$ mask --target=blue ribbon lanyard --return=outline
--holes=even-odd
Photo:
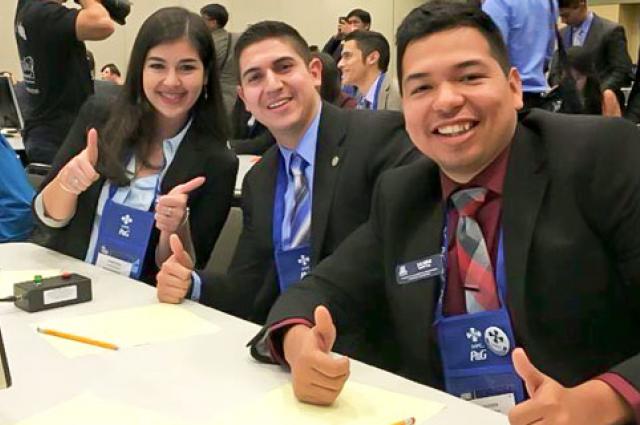
[[[282,250],[282,224],[284,219],[285,209],[285,195],[287,184],[287,178],[285,168],[284,160],[280,155],[278,162],[278,170],[274,203],[273,228],[272,234],[273,240],[273,245],[276,251]]]
[[[378,110],[378,103],[379,95],[381,87],[386,75],[386,73],[381,73],[378,79],[376,86],[374,99],[373,104],[373,110]]]

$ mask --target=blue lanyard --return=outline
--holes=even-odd
[[[443,265],[443,272],[441,276],[441,284],[440,293],[436,309],[435,316],[437,321],[444,317],[442,312],[443,310],[444,296],[447,284],[448,266],[447,258],[448,250],[448,207],[445,210],[445,223],[443,227],[443,243],[441,248]],[[498,293],[500,309],[505,309],[506,305],[504,301],[506,297],[506,273],[504,257],[504,240],[502,227],[500,227],[499,234],[498,253],[495,276],[498,289]]]
[[[284,219],[285,209],[285,194],[287,186],[287,179],[284,160],[281,155],[279,155],[278,164],[278,170],[274,204],[273,227],[272,235],[274,248],[279,251],[282,247],[282,224]]]
[[[372,106],[373,110],[377,110],[378,108],[378,103],[379,95],[381,87],[386,75],[385,73],[381,73],[379,77],[376,85],[375,94]]]

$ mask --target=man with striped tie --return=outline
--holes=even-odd
[[[179,302],[187,296],[204,304],[262,324],[275,299],[297,282],[322,259],[333,252],[346,237],[367,219],[374,185],[383,171],[410,160],[416,153],[404,132],[402,114],[390,111],[345,111],[322,101],[316,88],[320,84],[321,61],[312,58],[306,43],[296,30],[284,23],[266,21],[251,26],[238,40],[235,57],[238,62],[239,78],[239,94],[248,109],[274,136],[276,143],[249,172],[244,181],[242,193],[244,225],[232,263],[226,276],[216,275],[205,270],[191,274],[191,264],[174,237],[174,256],[167,261],[158,275],[158,298],[165,302]]]
[[[252,340],[252,355],[290,366],[294,393],[302,401],[317,404],[333,404],[349,376],[349,358],[332,355],[334,341],[350,326],[364,318],[390,325],[379,329],[378,336],[400,356],[382,364],[406,377],[507,415],[512,425],[551,424],[622,424],[640,420],[640,184],[640,136],[633,123],[598,117],[555,114],[535,108],[519,116],[523,104],[521,79],[511,64],[501,33],[488,15],[474,6],[442,0],[433,0],[411,11],[397,31],[399,73],[407,132],[425,159],[388,171],[378,180],[369,221],[352,233],[341,246],[276,301],[262,331]]]

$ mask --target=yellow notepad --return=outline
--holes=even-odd
[[[220,423],[226,425],[248,424],[275,425],[389,425],[404,419],[412,417],[420,424],[437,414],[444,408],[444,404],[384,390],[374,387],[353,382],[347,382],[341,394],[332,406],[316,406],[299,402],[294,396],[292,386],[288,384],[273,390],[257,401],[222,419]]]
[[[71,317],[39,323],[37,327],[55,330],[116,345],[121,349],[134,346],[158,342],[173,340],[218,332],[220,328],[216,325],[196,315],[180,305],[159,303],[151,305],[82,316]],[[71,358],[89,354],[109,352],[114,353],[118,352],[94,346],[53,336],[41,334],[52,345],[66,356]]]

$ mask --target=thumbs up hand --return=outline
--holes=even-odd
[[[182,302],[186,295],[191,285],[191,276],[194,266],[192,259],[185,250],[180,239],[176,234],[172,234],[169,240],[172,254],[163,264],[157,276],[157,296],[160,302],[177,304]]]
[[[606,425],[626,422],[631,420],[633,416],[630,408],[618,393],[613,390],[608,384],[599,380],[591,380],[572,388],[565,387],[537,369],[530,361],[522,348],[516,348],[512,355],[513,362],[516,372],[525,383],[530,399],[521,403],[513,408],[509,413],[509,422],[513,425],[527,425],[535,423],[537,425],[569,425],[573,424],[590,425]]]
[[[96,130],[92,128],[87,135],[87,145],[85,149],[69,161],[61,170],[57,178],[60,187],[67,192],[78,195],[86,190],[92,184],[99,179],[99,175],[95,169],[98,159],[98,134]]]
[[[296,396],[300,401],[321,405],[329,405],[333,403],[340,393],[349,375],[350,366],[349,359],[345,357],[331,355],[331,350],[336,338],[336,330],[329,312],[325,306],[318,306],[314,312],[315,326],[311,328],[304,325],[297,325],[288,330],[284,339],[284,354],[291,368],[293,389]]]
[[[186,183],[175,186],[169,193],[160,197],[156,205],[155,212],[156,227],[162,232],[175,233],[186,221],[188,212],[187,205],[188,197],[189,193],[201,186],[205,183],[206,178],[201,176],[192,179]]]

